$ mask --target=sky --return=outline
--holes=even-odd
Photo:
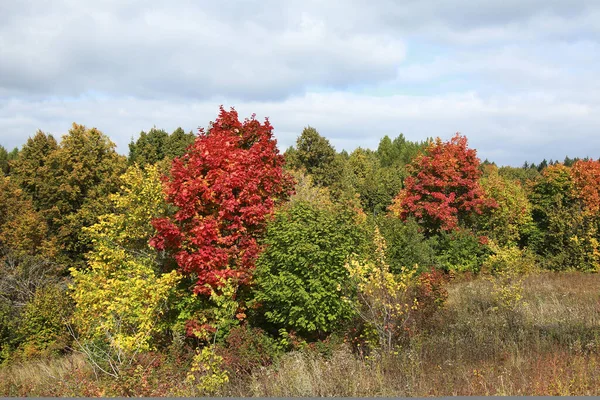
[[[304,127],[313,126],[338,149],[375,148],[384,134],[393,138],[402,132],[408,139],[420,141],[430,137],[450,138],[456,131],[466,135],[480,157],[506,166],[570,156],[600,158],[600,1],[568,0],[443,0],[302,0],[138,1],[22,0],[0,2],[0,143],[9,150],[26,142],[39,129],[58,138],[67,133],[73,122],[100,129],[116,143],[118,152],[127,155],[130,140],[154,127],[172,131],[179,126],[188,131],[206,126],[217,117],[219,106],[234,107],[243,119],[255,113],[259,119],[269,118],[281,151],[294,143]]]

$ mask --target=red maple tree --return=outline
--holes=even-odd
[[[409,167],[410,175],[404,180],[404,187],[395,199],[389,210],[405,219],[410,216],[415,217],[428,232],[433,233],[440,230],[449,231],[458,228],[459,222],[471,212],[481,213],[484,207],[496,207],[495,201],[485,198],[484,191],[478,182],[482,174],[479,168],[480,163],[475,150],[467,148],[467,138],[458,133],[450,140],[443,143],[439,137],[428,146],[424,154],[418,155]]]
[[[185,273],[197,275],[196,293],[210,294],[210,289],[206,284],[214,288],[219,287],[223,278],[234,278],[241,284],[248,284],[260,249],[257,239],[264,231],[267,219],[278,202],[286,199],[291,192],[293,181],[283,170],[284,157],[279,154],[268,118],[262,125],[254,116],[240,123],[236,110],[226,111],[221,105],[219,117],[212,123],[207,133],[200,129],[200,133],[185,155],[173,161],[170,178],[164,182],[168,201],[177,207],[177,211],[172,218],[163,218],[152,221],[157,233],[150,243],[159,250],[171,250],[179,267]]]

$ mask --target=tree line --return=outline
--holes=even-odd
[[[0,146],[0,360],[4,363],[81,351],[99,372],[118,378],[128,366],[146,352],[164,352],[176,346],[192,352],[190,379],[209,394],[232,374],[270,362],[276,353],[288,350],[298,343],[317,343],[335,334],[344,336],[359,351],[390,351],[442,305],[446,295],[443,282],[455,276],[499,273],[532,264],[548,270],[597,272],[600,266],[600,162],[592,159],[569,159],[510,167],[481,162],[462,134],[447,140],[427,138],[420,142],[409,141],[402,135],[382,138],[376,150],[337,151],[314,127],[306,127],[284,154],[279,154],[270,121],[240,120],[236,111],[221,109],[216,120],[196,134],[178,129],[171,133],[154,128],[131,141],[127,158],[117,153],[113,142],[97,129],[75,124],[60,141],[40,130],[21,147],[10,152]]]

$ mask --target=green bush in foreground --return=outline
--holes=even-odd
[[[269,224],[265,240],[266,248],[258,260],[256,272],[256,300],[262,304],[266,320],[279,328],[291,329],[303,334],[321,336],[332,331],[342,322],[349,319],[352,314],[352,308],[342,299],[341,292],[348,279],[349,274],[344,265],[349,255],[360,251],[365,244],[365,232],[356,221],[357,216],[355,212],[344,209],[322,208],[303,202],[298,202],[290,207],[277,212],[273,221]]]

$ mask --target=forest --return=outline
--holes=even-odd
[[[481,161],[460,132],[445,140],[425,137],[418,143],[399,136],[381,138],[377,149],[336,150],[313,126],[300,131],[295,145],[280,153],[269,119],[240,118],[235,110],[221,107],[216,119],[197,132],[149,130],[132,139],[127,156],[119,154],[110,138],[98,129],[75,124],[61,139],[38,130],[20,148],[0,150],[0,396],[363,396],[528,395],[599,395],[600,383],[600,161],[587,157],[501,167],[489,160]]]

